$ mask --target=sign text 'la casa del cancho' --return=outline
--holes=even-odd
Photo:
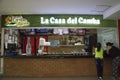
[[[99,15],[66,15],[68,14],[64,15],[52,15],[54,14],[50,15],[45,14],[43,15],[2,15],[2,27],[117,27],[116,21],[114,20],[107,20],[103,19],[103,16]]]

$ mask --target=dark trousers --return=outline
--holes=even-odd
[[[114,78],[118,78],[118,68],[120,65],[120,57],[116,57],[112,59],[112,74]]]
[[[98,59],[100,58],[96,59],[95,58],[96,62],[97,74],[98,77],[103,77],[103,59]]]

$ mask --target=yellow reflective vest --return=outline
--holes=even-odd
[[[103,50],[102,47],[98,53],[97,48],[95,48],[95,58],[98,58],[103,59]]]

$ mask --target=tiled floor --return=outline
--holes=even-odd
[[[16,78],[8,77],[6,78],[1,78],[0,80],[97,80],[97,78],[95,77],[64,77],[50,78]],[[102,80],[112,80],[112,78],[110,77],[104,77],[104,79]]]

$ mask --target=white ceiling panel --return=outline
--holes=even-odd
[[[97,15],[96,14],[100,15],[104,13],[104,12],[112,7],[116,6],[116,5],[120,4],[120,0],[0,0],[0,14],[93,14]]]

